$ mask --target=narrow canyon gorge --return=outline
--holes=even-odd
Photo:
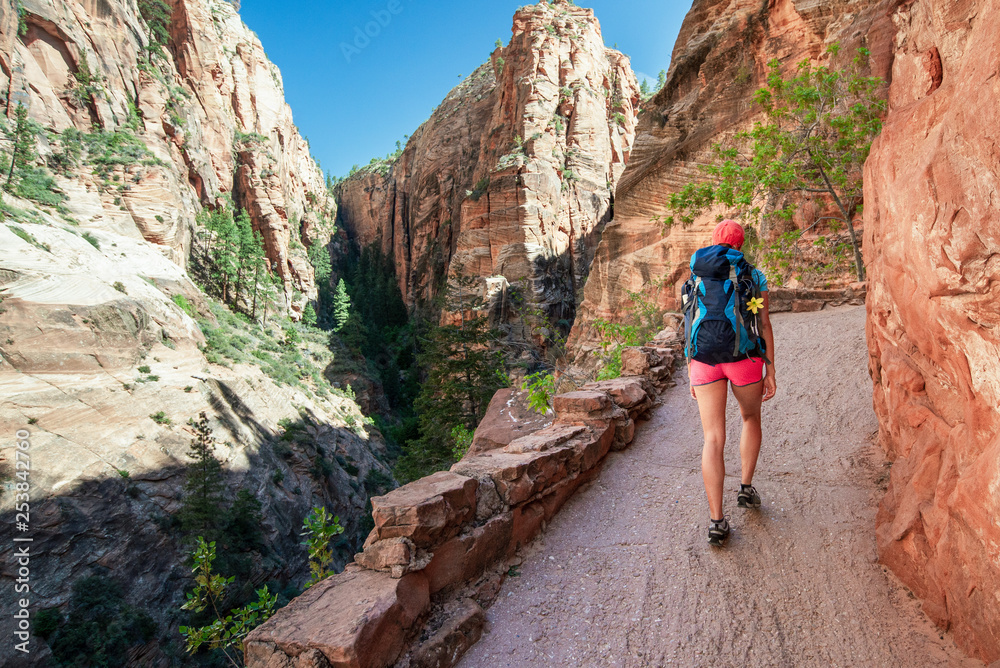
[[[850,661],[852,641],[871,662],[899,660],[906,652],[873,644],[882,633],[921,648],[914,665],[987,665],[1000,659],[1000,82],[995,0],[694,0],[680,28],[662,88],[645,95],[628,55],[605,44],[598,15],[567,0],[542,1],[515,10],[509,39],[483,45],[483,63],[454,87],[397,152],[336,179],[324,175],[293,119],[280,72],[232,2],[215,0],[0,0],[0,103],[3,107],[0,255],[0,510],[12,526],[17,509],[15,433],[30,433],[33,597],[67,628],[78,582],[98,577],[123,583],[122,610],[144,611],[157,631],[129,648],[128,665],[191,665],[177,630],[192,579],[184,516],[200,413],[212,430],[228,501],[249,503],[256,548],[239,548],[244,596],[266,583],[282,590],[281,609],[247,636],[246,665],[266,667],[485,665],[507,654],[521,661],[596,661],[604,652],[569,635],[579,608],[545,603],[577,558],[596,579],[606,575],[573,541],[611,541],[617,516],[580,539],[612,500],[641,516],[652,503],[674,539],[655,568],[640,549],[658,541],[637,519],[620,530],[643,538],[625,558],[652,588],[682,577],[680,562],[716,568],[685,536],[694,512],[683,507],[702,436],[686,395],[678,298],[692,252],[708,243],[722,207],[667,226],[671,195],[706,178],[715,148],[764,118],[754,99],[775,59],[789,75],[802,60],[845,68],[862,48],[862,68],[886,103],[882,128],[864,165],[864,204],[856,216],[867,278],[860,282],[847,264],[818,279],[789,272],[771,281],[771,311],[789,311],[776,364],[789,399],[766,418],[784,454],[810,472],[772,461],[764,475],[832,543],[814,551],[859,578],[842,594],[865,609],[850,613],[871,627],[844,640],[837,611],[807,597],[782,597],[776,634],[788,619],[822,619],[826,647],[804,659],[749,642],[742,658],[796,665]],[[528,410],[523,387],[501,388],[443,470],[412,481],[395,464],[417,440],[413,397],[429,380],[426,349],[436,328],[459,327],[481,314],[510,346],[501,380],[517,386],[527,372],[553,372],[550,412]],[[601,611],[624,665],[714,664],[674,625],[637,640],[630,610]],[[337,516],[344,535],[331,539],[330,576],[303,590],[310,568],[302,521],[319,506]],[[780,550],[761,547],[774,589],[802,585],[790,532],[807,530],[778,506],[765,529],[795,564],[782,571]],[[607,323],[628,326],[641,302],[657,320],[648,341],[619,349],[620,378],[595,381],[608,349]],[[802,205],[795,215],[761,232],[763,245],[803,232],[808,243],[846,235],[821,221],[826,203]],[[373,307],[398,314],[395,329],[361,321],[344,288],[364,275],[389,299]],[[648,481],[652,472],[679,497],[628,498],[630,474]],[[838,494],[850,511],[806,506],[822,499],[791,482],[802,476]],[[14,590],[14,543],[0,545],[2,586]],[[45,640],[32,636],[37,650],[24,665],[60,665]],[[457,287],[484,301],[472,310],[448,300]],[[702,621],[728,639],[742,619]],[[655,599],[701,615],[696,600]],[[393,353],[368,354],[373,339],[392,341]],[[0,650],[4,665],[22,660],[8,642]],[[224,267],[226,233],[240,264]],[[632,575],[606,584],[632,592]],[[0,614],[15,614],[11,595],[0,602]],[[515,648],[504,633],[533,635]]]

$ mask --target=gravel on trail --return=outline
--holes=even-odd
[[[512,666],[908,666],[983,666],[957,649],[948,634],[936,628],[920,611],[918,602],[877,560],[874,535],[876,509],[888,480],[888,466],[874,441],[879,426],[873,412],[864,333],[864,306],[772,316],[776,338],[778,395],[763,406],[764,441],[754,483],[764,500],[760,510],[737,509],[740,414],[730,394],[727,422],[725,511],[734,530],[723,549],[707,545],[708,510],[700,470],[702,435],[696,402],[690,397],[684,368],[627,451],[610,454],[598,479],[571,499],[539,538],[523,551],[519,576],[507,578],[497,602],[487,612],[488,632],[460,661],[461,668]]]

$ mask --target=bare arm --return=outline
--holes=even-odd
[[[761,332],[766,345],[766,375],[764,379],[763,391],[764,393],[763,400],[766,401],[770,399],[775,395],[777,387],[775,376],[775,353],[773,332],[769,316],[769,293],[765,291],[762,295],[764,302],[761,321]]]

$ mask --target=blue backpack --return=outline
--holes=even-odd
[[[685,354],[689,360],[694,359],[712,365],[734,361],[751,356],[763,356],[765,346],[760,334],[760,316],[750,311],[747,304],[751,298],[760,298],[761,292],[753,266],[747,262],[740,251],[718,245],[700,249],[693,254],[690,265],[692,274],[683,286],[681,300],[685,323]]]

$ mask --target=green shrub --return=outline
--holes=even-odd
[[[46,244],[39,242],[33,235],[17,225],[9,224],[8,226],[11,231],[20,238],[30,244],[40,249],[51,252],[50,247]]]
[[[489,176],[485,176],[476,183],[473,190],[467,192],[467,196],[474,201],[478,201],[481,197],[488,189],[490,184],[490,180]]]
[[[317,455],[314,459],[312,464],[308,469],[310,474],[317,479],[322,479],[333,473],[333,465],[331,461],[320,455]]]
[[[158,424],[163,425],[170,425],[172,422],[170,418],[166,416],[165,412],[161,410],[153,414],[148,415],[152,420]]]
[[[39,168],[23,168],[18,170],[17,183],[14,189],[15,194],[23,198],[35,201],[43,205],[56,206],[68,198],[58,190],[54,180],[48,172]]]
[[[47,641],[57,629],[63,620],[62,614],[57,607],[41,609],[36,615],[34,622],[33,631],[35,635]]]
[[[122,293],[127,294],[126,288],[125,288],[124,284],[120,281],[115,281],[112,287],[116,290]]]
[[[111,175],[116,167],[133,167],[139,165],[152,166],[165,164],[150,151],[142,140],[137,137],[132,129],[127,127],[121,127],[112,132],[99,131],[84,135],[82,139],[87,151],[87,162],[95,167],[94,172],[106,182],[114,176],[117,181],[117,174]]]
[[[203,537],[198,537],[196,546],[191,555],[194,565],[196,588],[187,594],[187,601],[181,608],[198,614],[210,610],[215,619],[204,627],[180,626],[179,631],[186,640],[186,650],[194,655],[203,645],[213,649],[220,649],[234,667],[242,664],[243,637],[254,628],[268,619],[274,611],[278,595],[271,595],[266,586],[256,591],[257,600],[242,607],[233,610],[225,617],[220,610],[226,610],[227,590],[236,578],[222,576],[212,571],[215,558],[215,542],[206,542]]]
[[[244,133],[237,129],[234,132],[234,144],[244,146],[262,145],[269,141],[269,138],[263,135],[254,132]]]
[[[555,391],[555,379],[553,374],[548,372],[539,372],[526,376],[522,385],[522,389],[528,391],[528,399],[529,407],[536,412],[544,414],[552,407],[552,397]]]
[[[88,668],[93,666],[122,667],[128,665],[128,649],[147,642],[156,634],[156,625],[148,613],[125,603],[121,585],[113,579],[101,576],[91,576],[74,582],[68,617],[60,623],[58,612],[47,614],[45,629],[49,634],[48,643],[57,665],[78,668]]]
[[[451,429],[451,434],[453,442],[452,451],[452,455],[456,461],[461,459],[467,452],[473,440],[474,432],[470,430],[463,425],[457,425]]]
[[[386,493],[394,488],[393,480],[390,476],[377,469],[373,468],[369,470],[364,482],[364,487],[369,496],[381,495]]]
[[[147,365],[143,365],[137,368],[140,373],[146,374],[148,374],[151,372],[151,368]]]
[[[603,365],[598,372],[597,380],[604,380],[618,378],[621,374],[621,352],[625,347],[642,345],[645,341],[641,327],[635,324],[627,324],[615,323],[602,319],[597,319],[594,323],[600,337],[600,343],[602,350],[602,359]]]
[[[82,238],[92,245],[95,249],[100,250],[100,244],[98,239],[90,232],[85,231],[81,234]]]
[[[71,88],[71,94],[80,105],[87,106],[95,103],[96,97],[103,92],[103,90],[98,79],[94,76],[90,68],[88,58],[84,55],[80,59],[77,70],[74,74],[75,83]]]
[[[308,550],[311,576],[304,586],[308,588],[335,573],[330,567],[333,561],[333,554],[330,545],[332,538],[344,532],[344,528],[339,524],[339,517],[329,515],[324,507],[314,507],[308,515],[303,519],[303,530],[302,535],[306,538],[304,543]]]

